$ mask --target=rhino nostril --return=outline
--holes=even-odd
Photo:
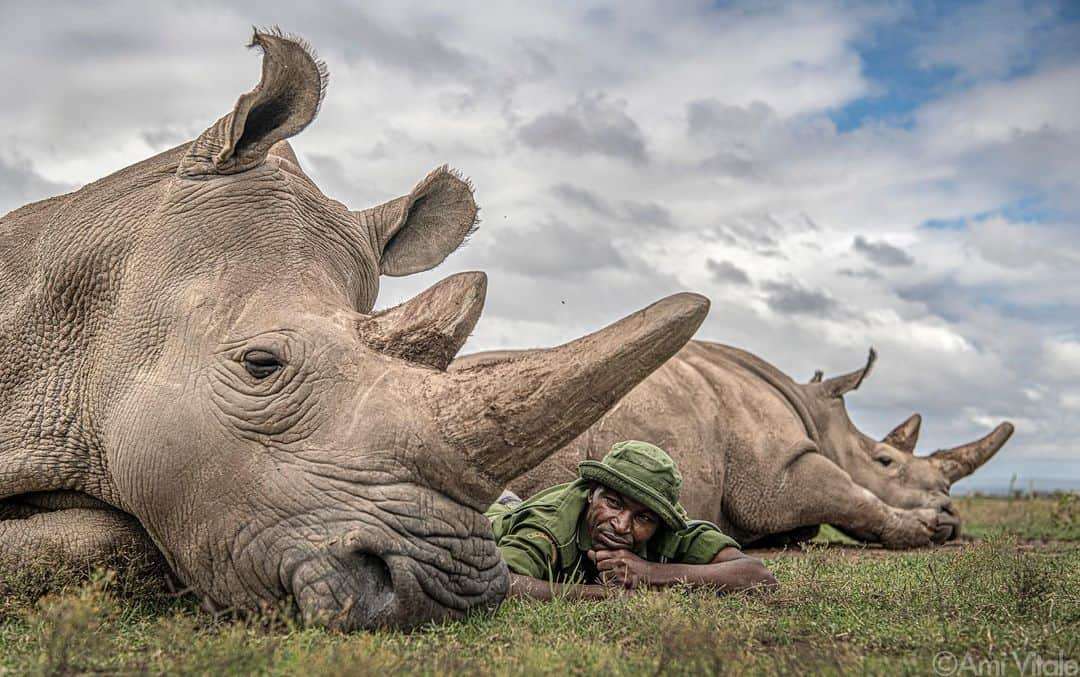
[[[939,542],[944,542],[948,540],[954,540],[958,538],[960,534],[960,519],[956,512],[951,501],[946,500],[938,506],[939,515],[938,520],[939,525],[937,531],[935,540]]]
[[[381,608],[392,601],[394,594],[393,579],[390,568],[384,559],[372,553],[364,551],[357,551],[352,554],[348,563],[349,573],[356,577],[356,584],[363,590],[365,599],[370,601],[374,608]]]
[[[291,592],[306,621],[345,630],[361,627],[374,627],[385,623],[385,619],[392,614],[397,601],[395,591],[392,566],[383,558],[373,553],[356,548],[343,548],[323,556],[313,557],[300,564],[292,575]]]

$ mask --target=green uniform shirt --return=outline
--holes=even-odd
[[[587,506],[588,482],[580,479],[573,482],[552,487],[515,506],[493,505],[485,514],[491,519],[497,545],[510,570],[518,574],[549,581],[593,583],[597,579],[595,565],[585,554],[593,545],[582,518]],[[737,542],[725,535],[712,523],[693,520],[685,530],[673,532],[662,524],[654,536],[635,553],[648,561],[666,563],[705,564],[711,562],[720,551],[727,547],[739,547]]]

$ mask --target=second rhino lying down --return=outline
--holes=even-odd
[[[579,461],[601,457],[614,442],[627,439],[647,440],[667,450],[683,472],[682,502],[691,517],[713,521],[743,544],[764,545],[812,538],[822,523],[832,524],[855,538],[893,548],[918,547],[958,537],[961,522],[951,507],[949,485],[984,464],[1012,435],[1013,425],[1004,422],[980,441],[920,458],[913,454],[921,420],[916,413],[879,442],[858,431],[847,416],[842,395],[859,387],[876,358],[872,350],[865,368],[823,381],[819,372],[808,384],[797,383],[767,362],[737,348],[694,340],[625,397],[585,433],[509,486],[522,497],[576,477]],[[515,361],[519,354],[505,351],[470,355],[457,360],[450,369]]]

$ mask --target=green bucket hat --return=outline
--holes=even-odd
[[[681,531],[687,528],[685,512],[679,504],[679,497],[682,477],[673,460],[659,447],[645,442],[630,440],[614,444],[602,461],[588,460],[579,463],[579,472],[583,479],[597,482],[639,502],[655,512],[665,524],[674,531]]]

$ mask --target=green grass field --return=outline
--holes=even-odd
[[[972,497],[957,500],[967,533],[977,541],[900,554],[836,544],[815,544],[799,552],[770,552],[765,558],[781,583],[780,591],[768,597],[716,595],[679,590],[622,597],[601,602],[507,603],[495,613],[405,634],[393,632],[339,634],[304,628],[286,619],[247,621],[217,619],[198,611],[192,599],[168,596],[153,580],[100,571],[80,579],[70,572],[11,569],[0,572],[0,674],[142,673],[315,675],[411,673],[500,674],[699,674],[725,671],[769,674],[796,671],[934,674],[934,666],[963,674],[1061,674],[1080,674],[1080,500],[1070,493],[1057,497],[1002,499]]]

